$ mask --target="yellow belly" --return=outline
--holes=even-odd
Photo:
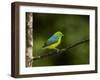
[[[46,48],[50,49],[54,49],[55,48],[61,43],[61,39],[59,39],[58,42],[57,42],[46,47]]]

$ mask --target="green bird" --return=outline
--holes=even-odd
[[[59,32],[54,33],[46,42],[43,47],[43,48],[48,49],[56,49],[58,53],[59,49],[57,49],[57,48],[61,42],[62,37],[64,36],[62,32],[58,31]]]

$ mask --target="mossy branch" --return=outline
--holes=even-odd
[[[59,52],[55,51],[57,52],[53,51],[55,52],[51,52],[38,56],[34,57],[31,61],[38,60],[42,58],[44,58],[50,56],[64,54],[62,53],[72,48],[84,43],[89,41],[89,39],[87,39],[82,41],[81,41],[71,45],[72,46],[70,46],[66,48],[60,49]]]

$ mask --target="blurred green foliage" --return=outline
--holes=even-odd
[[[54,14],[38,13],[33,13],[33,55],[34,57],[37,56],[44,54],[46,54],[50,51],[45,51],[42,47],[49,37],[53,35],[55,32],[60,31],[64,34],[64,38],[63,36],[61,43],[58,48],[60,49],[65,48],[66,48],[71,45],[81,41],[89,38],[89,16],[85,15],[75,15],[59,14]],[[72,65],[85,64],[89,64],[89,42],[85,42],[87,43],[84,43],[72,48],[69,50],[58,56],[50,56],[37,60],[33,61],[33,66],[48,66],[65,65]]]

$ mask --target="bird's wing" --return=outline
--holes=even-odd
[[[54,36],[51,36],[44,45],[44,46],[48,46],[57,42],[58,41],[58,37]]]

